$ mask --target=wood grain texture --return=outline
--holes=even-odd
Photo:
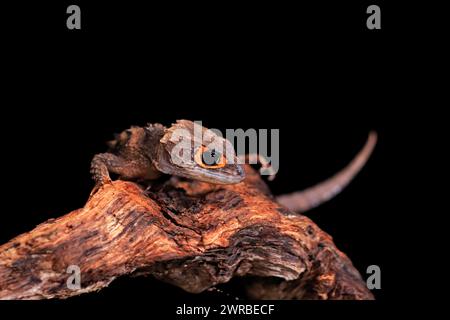
[[[254,170],[246,167],[247,177],[244,182],[234,185],[214,185],[192,181],[183,181],[175,178],[153,187],[147,194],[134,182],[116,181],[98,190],[88,201],[84,207],[56,219],[48,221],[0,246],[0,299],[35,299],[64,298],[101,289],[121,275],[150,275],[194,293],[199,293],[217,284],[226,282],[235,277],[246,277],[248,297],[255,299],[374,299],[348,257],[336,248],[330,236],[321,230],[307,217],[290,212],[275,202],[268,188]],[[66,271],[69,265],[78,265],[81,270],[81,290],[68,289],[66,283],[69,275]]]

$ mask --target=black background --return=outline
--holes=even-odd
[[[380,265],[382,272],[382,289],[374,291],[377,301],[372,303],[319,305],[297,302],[282,305],[280,309],[317,312],[353,310],[358,314],[372,313],[398,297],[398,243],[395,238],[398,218],[393,200],[396,187],[395,152],[401,151],[402,124],[408,122],[409,115],[402,100],[405,90],[399,85],[412,69],[407,55],[411,33],[418,37],[420,30],[403,23],[407,8],[375,0],[382,10],[382,30],[366,30],[366,9],[370,3],[319,2],[315,4],[281,5],[270,3],[223,3],[169,4],[165,7],[124,2],[100,2],[74,1],[82,10],[82,30],[67,30],[65,9],[71,2],[22,4],[2,13],[9,16],[4,48],[5,96],[2,123],[5,149],[2,198],[8,209],[4,209],[0,226],[0,244],[48,219],[60,216],[83,205],[93,185],[89,172],[90,160],[94,154],[105,150],[105,141],[129,126],[157,122],[168,125],[178,119],[202,120],[204,125],[211,128],[280,128],[280,170],[275,181],[268,183],[274,193],[279,194],[305,188],[330,176],[347,164],[363,145],[371,129],[378,131],[379,142],[371,159],[352,184],[333,200],[306,214],[333,237],[337,246],[348,255],[365,279],[368,265]],[[238,280],[219,287],[223,292],[209,292],[194,296],[150,278],[117,279],[103,291],[70,299],[62,304],[99,305],[108,309],[110,301],[127,301],[134,309],[145,308],[171,317],[175,306],[185,302],[218,303],[242,297]],[[55,307],[61,304],[47,302],[46,306]]]

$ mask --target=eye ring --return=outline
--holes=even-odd
[[[224,155],[220,153],[220,156],[219,161],[212,165],[206,164],[203,160],[203,154],[209,150],[206,146],[202,146],[197,149],[197,150],[194,156],[195,161],[200,167],[208,169],[215,169],[224,167],[226,164],[226,159]]]

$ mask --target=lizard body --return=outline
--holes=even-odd
[[[245,177],[245,173],[237,158],[233,147],[229,141],[196,123],[186,120],[178,120],[171,127],[167,128],[160,124],[150,124],[145,127],[132,127],[115,136],[115,140],[108,142],[110,148],[108,152],[95,155],[91,163],[91,172],[98,187],[111,181],[110,172],[118,175],[120,179],[141,181],[158,179],[162,174],[168,174],[215,184],[232,184],[241,182]],[[352,180],[365,164],[370,156],[376,143],[377,137],[375,132],[371,132],[365,146],[351,162],[348,166],[329,179],[305,190],[275,197],[278,202],[292,211],[303,212],[311,209],[332,198],[337,194]],[[191,152],[189,156],[183,156],[178,152],[173,152],[180,141],[186,143]],[[232,150],[232,154],[222,154],[210,145],[222,145],[225,149]],[[195,139],[195,129],[199,129],[203,136],[200,145]]]
[[[117,135],[114,140],[108,143],[110,148],[108,152],[95,155],[91,163],[91,172],[95,181],[100,185],[111,182],[109,172],[119,175],[119,179],[132,180],[153,180],[164,174],[168,174],[216,184],[230,184],[237,183],[243,180],[245,176],[242,166],[238,163],[237,158],[229,141],[213,133],[206,128],[187,120],[179,120],[168,129],[160,124],[150,124],[146,127],[132,127]],[[226,145],[227,150],[233,150],[231,155],[233,161],[213,148],[208,149],[207,145]],[[175,152],[176,145],[181,142],[191,150],[190,156],[185,155]],[[199,130],[204,135],[201,141],[195,141],[195,129]]]

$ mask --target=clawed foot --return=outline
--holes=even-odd
[[[112,183],[113,182],[109,179],[106,179],[101,182],[97,182],[91,192],[89,196],[89,198],[90,198],[102,188],[106,185],[108,185]]]

